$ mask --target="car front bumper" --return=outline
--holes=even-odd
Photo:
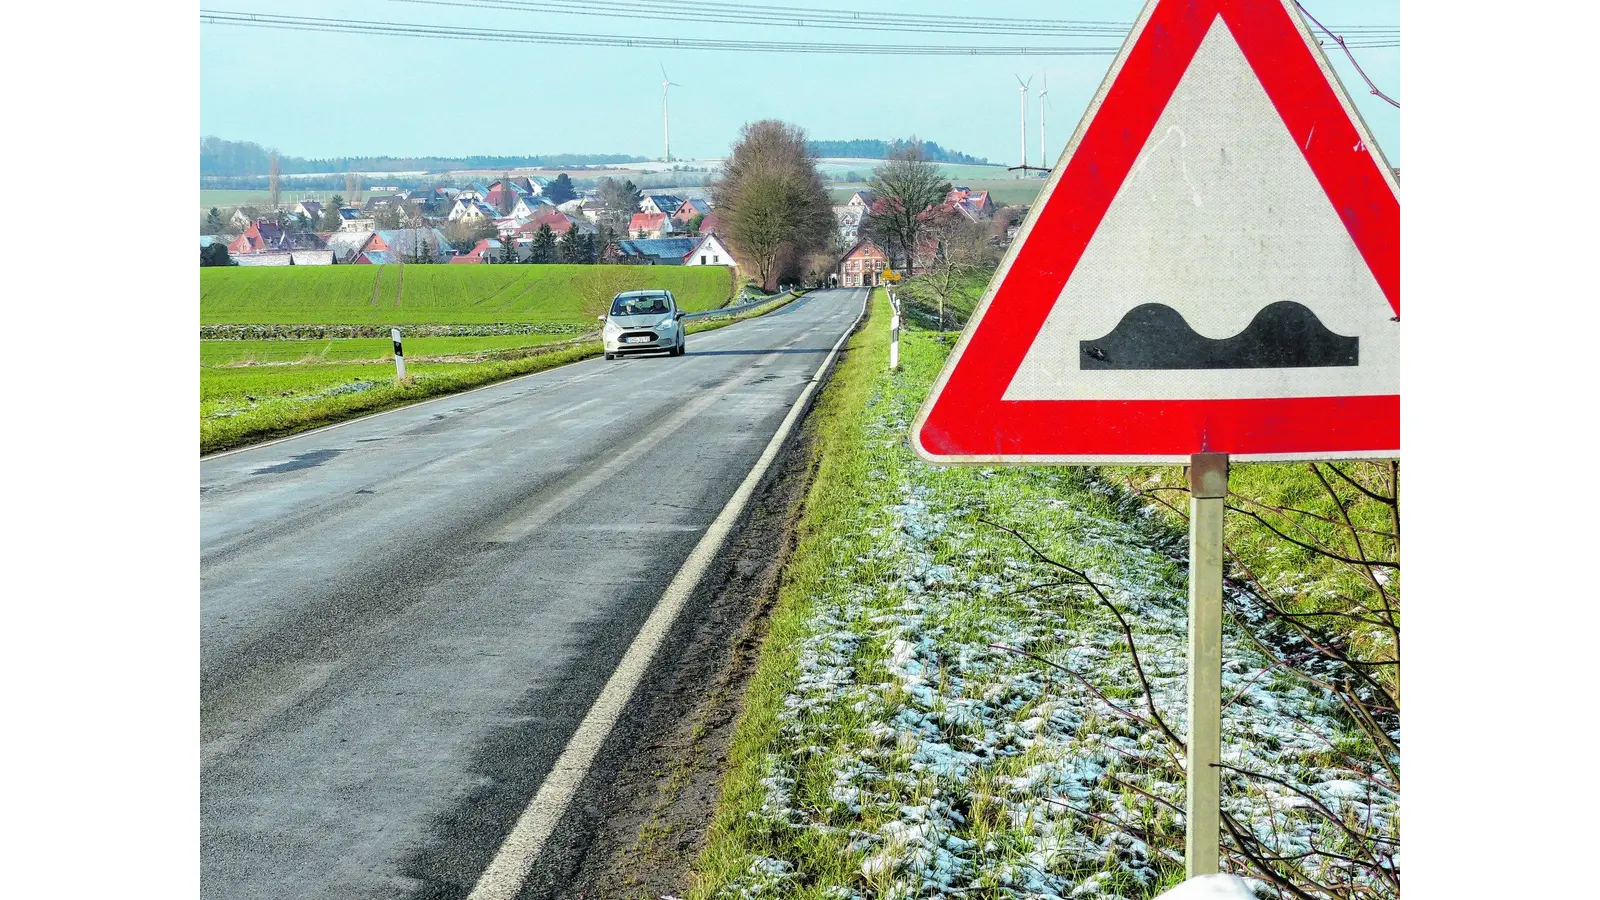
[[[676,347],[680,340],[681,329],[674,329],[669,333],[656,332],[640,333],[632,333],[626,332],[614,338],[606,338],[603,342],[606,353],[616,354],[646,352],[661,352],[670,350]],[[642,342],[628,342],[627,337],[647,335],[652,339]]]

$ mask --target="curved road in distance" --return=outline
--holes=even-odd
[[[816,291],[769,315],[690,338],[685,358],[594,359],[267,445],[201,460],[201,893],[206,899],[464,897],[534,793],[675,572],[749,471],[833,345],[858,319],[864,290]]]

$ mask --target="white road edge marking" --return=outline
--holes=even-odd
[[[511,900],[517,895],[543,847],[554,830],[678,616],[711,565],[756,488],[772,464],[843,345],[856,330],[865,314],[871,294],[869,289],[855,323],[837,341],[793,406],[749,473],[688,556],[541,785],[469,895],[468,900]]]

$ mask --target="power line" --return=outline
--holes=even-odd
[[[1114,56],[1121,46],[1023,46],[868,44],[817,43],[588,34],[322,18],[210,10],[200,10],[201,23],[305,31],[556,45],[601,46],[653,49],[683,49],[779,53],[926,56]],[[1346,42],[1347,47],[1398,47],[1398,39],[1375,39],[1370,42]]]
[[[679,21],[695,13],[715,18],[713,23],[928,33],[980,34],[1019,34],[1040,36],[1102,37],[1119,39],[1128,32],[1128,24],[1111,22],[996,19],[956,16],[911,16],[863,11],[800,9],[708,3],[637,0],[617,2],[590,0],[394,0],[419,5],[460,7],[518,12],[542,12],[578,16],[597,16]]]
[[[1359,46],[1347,42],[1345,38],[1331,31],[1329,27],[1323,25],[1300,3],[1296,0],[1295,6],[1318,28],[1334,40],[1345,53],[1351,64],[1368,86],[1371,94],[1380,98],[1397,108],[1401,105],[1397,101],[1380,90],[1360,65],[1350,51],[1352,46]]]
[[[970,34],[1018,34],[1040,36],[1100,36],[1121,38],[1133,26],[1131,22],[1096,20],[1069,20],[943,15],[907,14],[860,10],[782,7],[718,2],[711,0],[394,0],[412,4],[490,9],[519,12],[543,12],[577,16],[627,17],[681,21],[690,13],[713,17],[711,24],[752,24],[773,26]],[[1398,25],[1353,25],[1336,27],[1345,32],[1367,38],[1399,38]]]

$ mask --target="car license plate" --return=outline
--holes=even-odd
[[[651,338],[644,336],[631,336],[624,339],[625,343],[636,344],[650,342]]]

